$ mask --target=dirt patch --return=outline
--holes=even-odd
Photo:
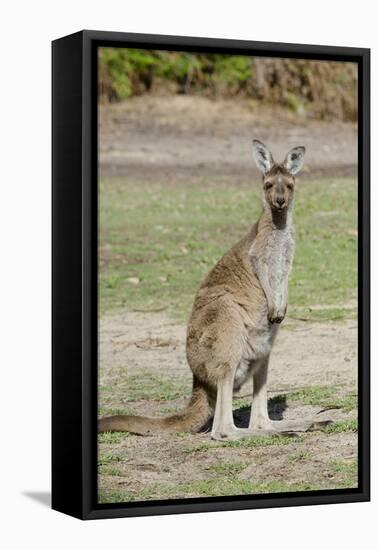
[[[100,132],[99,155],[101,176],[126,176],[153,182],[186,181],[195,182],[204,178],[215,180],[232,176],[230,184],[258,178],[258,173],[252,160],[251,144],[252,138],[259,138],[267,143],[279,160],[284,154],[283,147],[289,148],[294,145],[304,144],[307,149],[306,165],[302,173],[302,180],[324,176],[356,176],[357,150],[357,128],[356,123],[313,121],[277,107],[263,107],[257,102],[246,100],[211,99],[193,96],[142,96],[117,104],[100,106],[99,126]]]
[[[278,334],[271,357],[269,379],[269,388],[273,393],[305,386],[316,385],[345,384],[352,388],[356,386],[357,362],[357,322],[353,320],[339,323],[295,323],[285,320]],[[112,370],[125,369],[125,374],[148,370],[159,374],[180,376],[190,384],[192,378],[185,356],[185,345],[186,325],[178,324],[163,313],[125,313],[105,316],[100,322],[100,384],[106,384],[113,380]],[[286,329],[290,324],[292,329]]]
[[[285,322],[279,333],[272,355],[269,377],[270,409],[273,417],[279,412],[282,418],[295,418],[319,414],[320,419],[327,417],[336,420],[335,427],[329,431],[308,433],[298,438],[263,439],[230,446],[211,441],[209,433],[165,435],[142,437],[125,434],[105,434],[99,446],[100,466],[99,487],[101,500],[105,502],[229,494],[238,494],[355,486],[357,447],[355,395],[357,380],[357,323],[352,320],[341,323],[301,323]],[[115,410],[143,414],[170,414],[183,407],[191,391],[191,374],[185,358],[185,326],[177,323],[162,313],[123,313],[106,316],[100,320],[100,414],[108,414]],[[235,398],[236,421],[247,422],[250,386],[246,384]]]

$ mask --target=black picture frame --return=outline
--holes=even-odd
[[[370,50],[361,48],[292,44],[186,37],[136,34],[85,30],[56,40],[52,44],[52,184],[53,238],[52,345],[52,508],[81,519],[90,519],[290,506],[366,501],[370,500]],[[358,267],[358,379],[359,383],[358,408],[359,436],[358,452],[359,478],[358,488],[334,490],[177,500],[105,504],[97,504],[97,184],[97,50],[98,46],[111,46],[145,48],[327,60],[352,61],[358,64],[359,105],[358,110]]]

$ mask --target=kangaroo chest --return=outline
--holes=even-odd
[[[294,246],[293,232],[291,227],[287,227],[280,230],[274,229],[268,239],[263,249],[262,260],[266,263],[268,270],[268,275],[271,285],[274,287],[286,281],[292,265]]]

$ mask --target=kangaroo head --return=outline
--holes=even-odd
[[[295,147],[290,150],[285,157],[283,163],[279,164],[275,163],[272,154],[264,144],[258,140],[253,140],[253,152],[256,164],[263,175],[263,202],[273,210],[283,210],[291,206],[294,195],[295,174],[299,172],[303,165],[305,153],[305,147],[301,146]]]

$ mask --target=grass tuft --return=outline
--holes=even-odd
[[[348,420],[340,420],[333,423],[321,429],[324,432],[330,434],[342,433],[347,432],[358,432],[358,423],[357,419],[350,419]]]
[[[353,393],[349,393],[341,396],[341,388],[334,385],[329,386],[317,386],[306,388],[289,393],[287,396],[278,396],[280,397],[295,401],[301,401],[303,404],[308,405],[319,406],[326,409],[330,408],[341,409],[345,412],[353,410],[357,408],[357,394]]]
[[[235,463],[221,463],[212,465],[209,469],[219,475],[230,476],[234,476],[244,470],[248,465],[248,463],[233,462]]]
[[[247,437],[232,441],[218,442],[214,441],[187,448],[185,452],[190,453],[195,453],[220,448],[257,448],[270,446],[287,445],[292,444],[296,439],[296,443],[304,439],[304,435],[297,436],[279,435],[271,435],[269,436],[261,436]]]
[[[100,453],[98,457],[98,464],[99,466],[108,465],[115,462],[119,462],[119,461],[123,460],[120,456],[109,453],[100,454],[102,453]]]
[[[99,466],[98,471],[99,475],[110,476],[115,476],[120,477],[124,476],[124,474],[121,469],[118,468],[114,466],[110,465],[106,464],[108,465],[103,465]]]
[[[121,442],[131,435],[129,432],[105,432],[103,433],[99,433],[98,436],[98,443],[111,444],[117,444]]]

